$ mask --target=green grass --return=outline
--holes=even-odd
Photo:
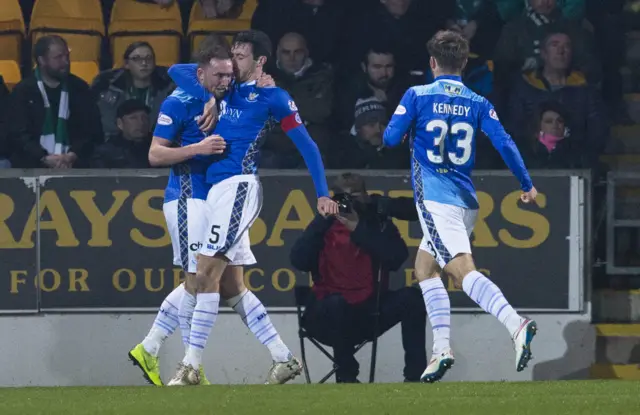
[[[81,414],[154,415],[192,415],[215,414],[233,415],[272,414],[336,414],[365,415],[375,414],[480,415],[536,414],[551,415],[574,414],[640,414],[640,382],[622,381],[587,381],[558,382],[497,383],[456,383],[423,384],[301,385],[267,386],[260,385],[193,387],[175,388],[137,387],[32,388],[0,389],[0,415],[77,415]]]

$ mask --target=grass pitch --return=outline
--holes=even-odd
[[[408,414],[477,415],[538,414],[548,415],[583,414],[640,414],[640,382],[624,381],[560,381],[553,382],[501,383],[457,383],[422,384],[300,385],[270,386],[256,385],[170,388],[146,387],[19,388],[0,389],[0,415],[77,415],[81,414],[154,415],[177,414],[192,415],[215,414],[237,415],[268,414],[355,414]]]

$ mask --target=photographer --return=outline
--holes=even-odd
[[[291,264],[301,271],[311,272],[314,281],[312,298],[306,306],[303,325],[313,337],[334,349],[334,356],[339,367],[336,373],[336,382],[341,383],[358,383],[359,366],[354,356],[356,344],[374,336],[376,304],[376,287],[380,276],[380,294],[378,327],[377,334],[380,335],[400,322],[402,326],[402,337],[405,354],[404,381],[417,382],[426,364],[425,340],[426,314],[421,292],[415,288],[408,287],[395,291],[388,291],[388,273],[398,269],[408,257],[408,248],[390,217],[406,220],[418,220],[413,198],[399,198],[393,199],[367,194],[363,178],[357,174],[347,173],[338,177],[333,187],[335,194],[334,199],[340,203],[341,211],[338,216],[326,218],[319,215],[313,220],[293,246],[291,253]]]

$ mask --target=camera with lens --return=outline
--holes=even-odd
[[[339,213],[344,214],[349,214],[353,212],[353,200],[351,195],[347,193],[337,193],[332,198],[338,205],[339,209]]]

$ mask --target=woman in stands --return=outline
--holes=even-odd
[[[118,135],[119,131],[116,124],[116,112],[120,104],[131,99],[136,99],[144,103],[150,109],[150,120],[157,120],[160,106],[163,101],[173,90],[173,84],[167,73],[167,68],[156,66],[154,49],[146,42],[133,42],[126,50],[124,54],[124,64],[122,68],[106,71],[97,76],[92,85],[92,89],[98,98],[98,104],[101,115],[103,130],[107,140],[112,137]],[[155,125],[151,125],[152,130]]]

